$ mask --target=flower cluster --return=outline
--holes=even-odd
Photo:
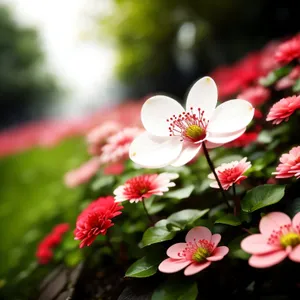
[[[68,231],[70,226],[66,223],[62,223],[55,226],[52,230],[39,244],[37,248],[36,254],[39,264],[47,264],[52,260],[53,256],[53,249],[59,245],[61,243],[63,234]]]

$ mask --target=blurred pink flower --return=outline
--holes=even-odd
[[[122,129],[121,124],[115,121],[107,121],[94,128],[87,134],[86,138],[88,145],[88,152],[92,155],[100,155],[102,152],[102,147],[105,143],[108,138],[116,133]]]
[[[102,153],[99,158],[100,158],[101,163],[105,164],[110,163],[118,162],[129,158],[129,149],[130,145],[134,139],[136,137],[143,132],[140,128],[134,127],[128,127],[123,129],[114,135],[110,136],[107,140],[107,142],[102,148]]]
[[[266,120],[268,121],[272,121],[274,125],[275,124],[277,125],[279,124],[283,121],[288,121],[289,117],[298,109],[300,108],[300,96],[293,96],[285,98],[284,98],[279,101],[272,106],[267,116]]]
[[[292,221],[287,215],[281,212],[272,212],[263,217],[260,222],[259,227],[261,234],[254,234],[247,237],[241,242],[241,248],[252,255],[248,263],[253,267],[260,268],[266,268],[279,263],[288,257],[295,262],[300,262],[300,212],[295,215]]]
[[[103,174],[106,175],[118,175],[122,174],[125,168],[124,163],[113,163],[115,164],[107,165],[103,170]]]
[[[186,243],[178,243],[168,248],[167,253],[169,257],[162,262],[158,267],[161,272],[166,273],[172,273],[177,272],[185,268],[184,274],[187,276],[197,273],[208,267],[212,262],[222,260],[229,250],[228,247],[224,246],[217,247],[217,246],[221,239],[221,234],[212,234],[208,228],[202,226],[198,226],[189,231],[186,236]]]
[[[270,98],[270,92],[268,89],[261,86],[253,86],[255,87],[250,87],[242,91],[237,97],[239,99],[244,99],[248,101],[255,107],[256,107],[263,104],[264,103]]]
[[[286,76],[282,78],[276,82],[275,89],[279,91],[282,90],[287,89],[293,86],[295,82],[295,80],[290,78],[289,76]]]
[[[228,163],[224,163],[215,169],[216,172],[223,188],[223,189],[227,190],[234,184],[241,184],[239,183],[248,177],[243,174],[251,167],[251,162],[247,162],[247,158],[244,158],[240,161],[235,161]],[[213,173],[212,173],[208,175],[208,178],[211,179],[215,180],[209,185],[214,188],[219,188],[218,184]]]
[[[300,58],[300,34],[297,34],[297,35],[290,39],[280,44],[277,49],[274,56],[276,61],[279,63],[286,64],[290,62],[295,59]]]
[[[83,164],[78,168],[70,171],[65,174],[64,179],[66,186],[71,187],[75,187],[88,181],[96,174],[99,169],[100,165],[100,161],[98,157],[96,157],[92,158]]]
[[[76,228],[74,232],[75,240],[80,240],[81,242],[79,247],[82,248],[86,246],[90,246],[94,241],[98,235],[106,235],[108,228],[112,227],[114,224],[111,220],[122,213],[123,206],[120,205],[114,202],[114,198],[111,196],[106,197],[101,197],[94,201],[85,209],[81,213],[78,217],[76,224]]]
[[[146,174],[134,177],[126,181],[124,185],[119,186],[114,192],[115,198],[115,202],[120,202],[128,200],[131,203],[142,201],[143,199],[151,197],[153,195],[163,195],[163,193],[168,191],[170,187],[174,187],[175,183],[170,181],[179,177],[177,173],[162,173],[160,174]]]
[[[293,147],[288,153],[283,154],[280,158],[280,164],[277,166],[276,171],[271,174],[276,175],[276,178],[289,178],[295,176],[297,179],[300,178],[300,146],[297,147]]]

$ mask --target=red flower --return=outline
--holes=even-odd
[[[270,91],[267,89],[263,87],[259,86],[254,86],[256,87],[250,87],[242,91],[243,92],[236,97],[239,99],[243,99],[248,101],[255,107],[261,105],[267,101],[270,97]]]
[[[285,98],[284,98],[279,101],[272,106],[267,116],[266,120],[268,121],[272,121],[274,125],[275,124],[277,125],[279,124],[283,121],[288,121],[289,117],[298,109],[300,108],[300,96],[293,96]]]
[[[107,197],[101,197],[93,202],[78,216],[76,224],[76,228],[74,232],[75,238],[77,240],[81,240],[80,248],[91,245],[98,235],[106,235],[107,229],[114,225],[111,219],[121,214],[122,206],[114,202],[114,198],[111,196]]]
[[[290,62],[295,59],[300,58],[300,34],[299,34],[294,37],[286,41],[279,45],[276,52],[275,53],[275,58],[278,63],[286,64]]]
[[[65,232],[69,230],[69,224],[65,223],[63,223],[55,226],[52,230],[39,244],[37,248],[36,255],[37,259],[40,264],[46,264],[50,262],[53,257],[53,254],[52,249],[54,248],[61,243],[62,237],[62,236]]]
[[[225,144],[224,143],[224,147],[228,148],[239,147],[243,147],[247,146],[253,142],[254,142],[257,140],[259,133],[257,132],[247,132],[245,133],[235,140],[229,143]]]
[[[122,174],[125,168],[124,164],[122,163],[114,163],[116,164],[112,164],[105,167],[103,171],[104,175],[118,175]]]

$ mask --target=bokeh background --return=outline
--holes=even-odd
[[[255,0],[249,1],[227,0],[222,1],[180,0],[165,1],[155,0],[0,0],[0,155],[0,179],[0,287],[21,283],[26,287],[26,279],[36,267],[34,255],[36,244],[55,223],[68,221],[73,222],[76,216],[72,210],[84,193],[84,186],[70,190],[64,186],[63,177],[65,172],[79,165],[87,156],[83,139],[79,137],[70,137],[56,144],[55,138],[69,126],[82,122],[89,116],[128,101],[139,101],[148,95],[161,91],[182,100],[187,89],[196,79],[211,72],[218,66],[232,63],[250,52],[259,49],[271,40],[290,36],[300,30],[297,0]],[[35,133],[43,129],[43,139],[38,145],[23,152],[19,151],[31,144],[37,144]]]

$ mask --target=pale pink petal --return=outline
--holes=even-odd
[[[201,148],[201,144],[199,145],[198,143],[197,145],[190,143],[184,143],[183,146],[182,150],[180,154],[171,164],[172,166],[177,167],[185,165],[187,163],[193,159],[197,154]]]
[[[153,135],[160,136],[169,136],[169,124],[166,119],[170,119],[173,115],[177,116],[183,112],[184,110],[180,103],[169,97],[161,95],[157,95],[150,98],[145,102],[142,108],[141,113],[141,119],[144,126],[147,131]]]
[[[219,243],[221,239],[221,235],[219,234],[213,234],[211,238],[211,243],[213,243],[216,248]]]
[[[220,246],[222,247],[217,247],[209,258],[208,256],[207,259],[209,261],[218,261],[224,258],[225,254],[226,256],[229,251],[229,248],[225,246]]]
[[[181,270],[187,266],[191,263],[191,261],[181,260],[169,258],[161,262],[158,268],[159,270],[160,271],[164,273],[172,273],[177,272]]]
[[[183,251],[186,247],[186,243],[179,243],[175,244],[168,248],[167,253],[167,255],[171,258],[177,259],[181,259],[183,258],[178,255],[178,254]]]
[[[195,240],[200,240],[204,239],[208,241],[210,241],[212,236],[211,231],[207,228],[202,226],[198,226],[196,227],[195,227],[188,232],[186,236],[186,242],[192,242]]]
[[[207,142],[214,144],[218,144],[218,145],[227,143],[236,139],[242,135],[246,130],[246,127],[245,127],[240,130],[239,131],[222,134],[218,133],[213,133],[209,132],[207,138]]]
[[[287,225],[291,224],[291,220],[289,216],[281,212],[271,212],[263,217],[260,222],[259,226],[260,232],[268,237],[274,231],[272,230],[277,230],[280,226]]]
[[[219,147],[223,145],[223,143],[219,144],[221,143],[213,143],[207,140],[205,142],[206,147],[209,149],[215,148]]]
[[[188,276],[193,275],[201,271],[209,266],[210,266],[211,262],[207,261],[206,262],[199,264],[201,263],[194,263],[187,267],[184,272],[184,275]]]
[[[295,229],[299,228],[298,229],[300,233],[300,212],[299,212],[293,217],[292,222],[293,228]]]
[[[267,244],[268,238],[265,236],[261,234],[254,234],[249,236],[242,240],[241,244],[241,248],[246,252],[250,253],[251,254],[263,254],[274,251],[275,250],[279,248],[275,245],[269,245]]]
[[[216,108],[211,118],[208,126],[206,131],[213,133],[225,133],[236,132],[243,129],[250,123],[253,118],[255,110],[250,102],[243,100],[235,99],[237,100],[230,100],[223,103]]]
[[[279,263],[285,259],[287,257],[288,253],[284,250],[279,250],[281,251],[275,251],[267,254],[261,255],[252,255],[249,260],[249,265],[256,268],[266,268],[274,265]]]
[[[134,140],[130,146],[129,153],[130,159],[136,163],[144,167],[149,168],[158,168],[163,167],[168,165],[177,158],[181,151],[182,147],[182,142],[180,141],[180,137],[157,137],[153,136],[146,132],[144,132]]]
[[[189,92],[187,99],[186,108],[187,112],[192,107],[196,109],[200,108],[204,113],[205,118],[208,119],[210,118],[216,106],[218,96],[217,87],[213,79],[209,77],[203,77],[194,84]]]
[[[289,258],[295,262],[300,262],[300,245],[297,245],[296,247],[292,249],[292,250],[289,254]]]

